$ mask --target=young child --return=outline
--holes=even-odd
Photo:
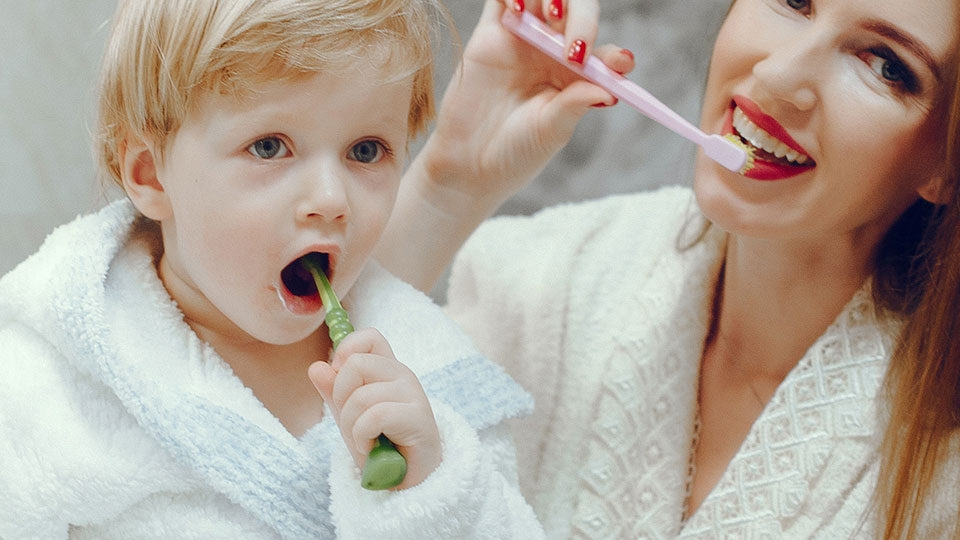
[[[235,0],[130,0],[119,3],[103,65],[97,149],[103,170],[128,196],[56,230],[38,251],[0,281],[0,538],[471,538],[537,538],[544,534],[517,489],[514,450],[501,421],[530,411],[531,398],[503,372],[485,359],[428,298],[368,261],[395,201],[408,141],[423,129],[432,114],[430,23],[441,8],[432,0]],[[333,352],[317,290],[299,260],[318,252],[357,329]],[[367,491],[360,487],[359,469],[380,432],[393,440],[408,462],[408,474],[395,491]]]

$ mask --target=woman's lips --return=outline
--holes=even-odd
[[[789,148],[801,154],[806,156],[807,152],[789,135],[783,126],[772,117],[763,113],[755,102],[744,96],[737,95],[733,97],[733,101],[736,107],[740,108],[749,120],[758,127],[783,143]]]
[[[739,136],[733,126],[733,117],[734,109],[738,107],[745,113],[750,121],[771,135],[779,139],[790,148],[808,157],[809,161],[803,165],[786,163],[782,160],[773,161],[765,159],[756,153],[756,149],[752,152],[754,159],[752,168],[741,174],[745,177],[757,180],[779,180],[792,177],[812,169],[816,165],[803,148],[787,134],[783,127],[772,118],[759,112],[757,105],[745,97],[735,96],[734,101],[725,113],[722,135],[732,134]],[[741,102],[746,104],[750,112],[740,106]]]

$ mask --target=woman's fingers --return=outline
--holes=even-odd
[[[590,53],[597,36],[598,30],[599,7],[598,0],[540,0],[543,18],[550,26],[564,34],[566,47],[566,56],[569,61],[582,65]]]
[[[610,44],[605,44],[596,48],[593,53],[596,56],[611,69],[617,73],[624,74],[630,73],[635,68],[635,59],[633,53],[626,49]]]

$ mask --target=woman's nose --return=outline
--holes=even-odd
[[[752,71],[760,91],[767,94],[770,99],[790,105],[799,111],[807,112],[815,107],[819,94],[819,85],[829,65],[827,49],[822,45],[823,39],[812,30],[804,35],[780,41],[772,46],[765,57],[755,64]]]

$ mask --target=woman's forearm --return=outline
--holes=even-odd
[[[431,158],[430,142],[411,164],[402,180],[393,214],[374,252],[374,256],[382,266],[422,291],[429,293],[448,267],[456,253],[476,227],[499,207],[506,195],[482,197],[460,191],[453,187],[457,182],[443,182],[438,176],[464,173]]]

